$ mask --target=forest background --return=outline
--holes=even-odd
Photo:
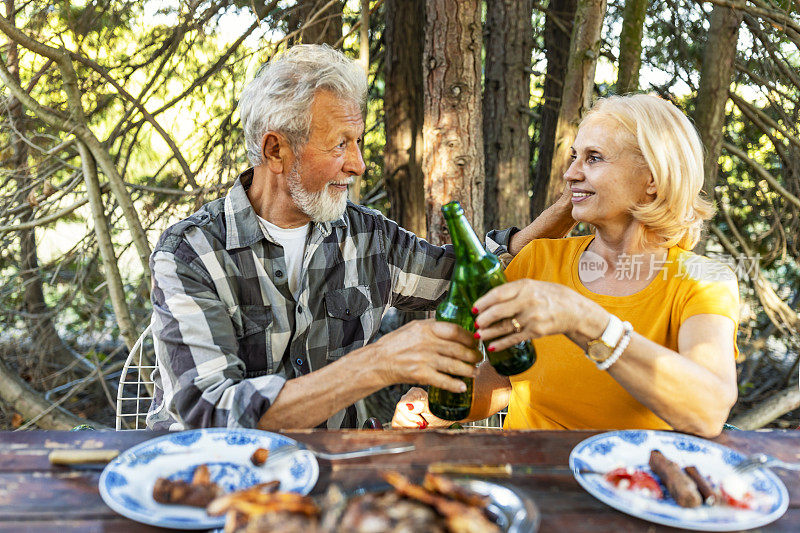
[[[3,0],[0,38],[0,202],[0,427],[65,429],[87,422],[95,427],[113,426],[117,377],[130,347],[147,325],[150,317],[148,255],[163,229],[224,193],[247,164],[236,106],[238,96],[259,65],[294,43],[328,43],[362,62],[370,81],[364,150],[367,171],[351,192],[351,199],[384,212],[409,229],[437,243],[447,241],[438,208],[449,199],[460,199],[476,229],[524,225],[555,200],[579,118],[598,96],[648,91],[673,101],[694,120],[706,148],[705,190],[718,209],[696,251],[727,261],[739,275],[742,298],[738,366],[739,400],[729,420],[742,428],[798,426],[800,227],[800,0],[346,0],[53,0]],[[393,391],[376,395],[371,406],[384,423],[390,417]]]

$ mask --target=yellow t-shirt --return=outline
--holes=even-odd
[[[543,239],[531,241],[515,258],[505,271],[509,281],[524,278],[560,283],[594,301],[624,321],[629,321],[636,332],[661,345],[677,351],[679,327],[689,316],[706,313],[727,316],[738,325],[739,295],[735,275],[727,266],[677,247],[670,248],[663,264],[642,264],[632,257],[622,275],[635,275],[637,269],[646,277],[652,268],[659,272],[646,288],[632,295],[620,297],[596,294],[587,290],[580,280],[578,271],[580,256],[594,237],[588,236],[563,239]],[[634,398],[606,372],[598,370],[578,346],[563,335],[554,335],[534,340],[538,360],[529,370],[511,378],[512,392],[504,428],[511,429],[670,429],[669,425]]]

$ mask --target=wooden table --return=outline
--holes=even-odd
[[[320,478],[314,492],[321,492],[333,481],[347,489],[379,482],[379,471],[393,469],[420,479],[429,463],[440,461],[474,463],[509,463],[525,469],[506,481],[529,491],[542,513],[540,532],[676,531],[628,516],[605,505],[584,491],[573,478],[567,466],[569,453],[575,445],[596,432],[565,431],[561,432],[539,431],[511,432],[472,429],[460,431],[284,431],[288,437],[335,451],[399,441],[413,442],[418,448],[409,453],[335,462],[320,460]],[[140,431],[117,432],[85,431],[79,432],[32,431],[28,432],[0,432],[0,531],[89,532],[109,531],[118,532],[156,531],[160,529],[136,523],[118,515],[104,504],[98,493],[99,472],[51,466],[46,458],[49,451],[56,448],[106,448],[122,450],[163,433]],[[800,461],[800,431],[731,431],[723,434],[715,441],[745,453],[764,451],[784,460]],[[790,493],[790,508],[781,519],[761,529],[765,531],[800,532],[800,474],[776,469]]]

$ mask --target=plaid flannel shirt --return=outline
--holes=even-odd
[[[312,223],[307,238],[296,301],[289,289],[283,250],[259,222],[246,194],[253,177],[252,169],[240,175],[225,198],[208,203],[190,217],[166,229],[151,256],[154,346],[156,351],[155,395],[147,417],[148,428],[172,430],[203,427],[255,427],[259,419],[275,400],[287,380],[307,374],[370,342],[377,335],[382,317],[391,305],[404,310],[433,310],[447,290],[454,259],[451,246],[436,247],[405,230],[376,211],[349,202],[342,218],[329,223]],[[328,428],[354,427],[365,414],[353,405],[327,420]],[[492,250],[501,254],[514,229],[491,233],[487,238]]]

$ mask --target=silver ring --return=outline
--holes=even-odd
[[[522,327],[518,320],[514,317],[512,317],[511,320],[512,325],[514,329],[515,333],[520,333],[522,329]]]

